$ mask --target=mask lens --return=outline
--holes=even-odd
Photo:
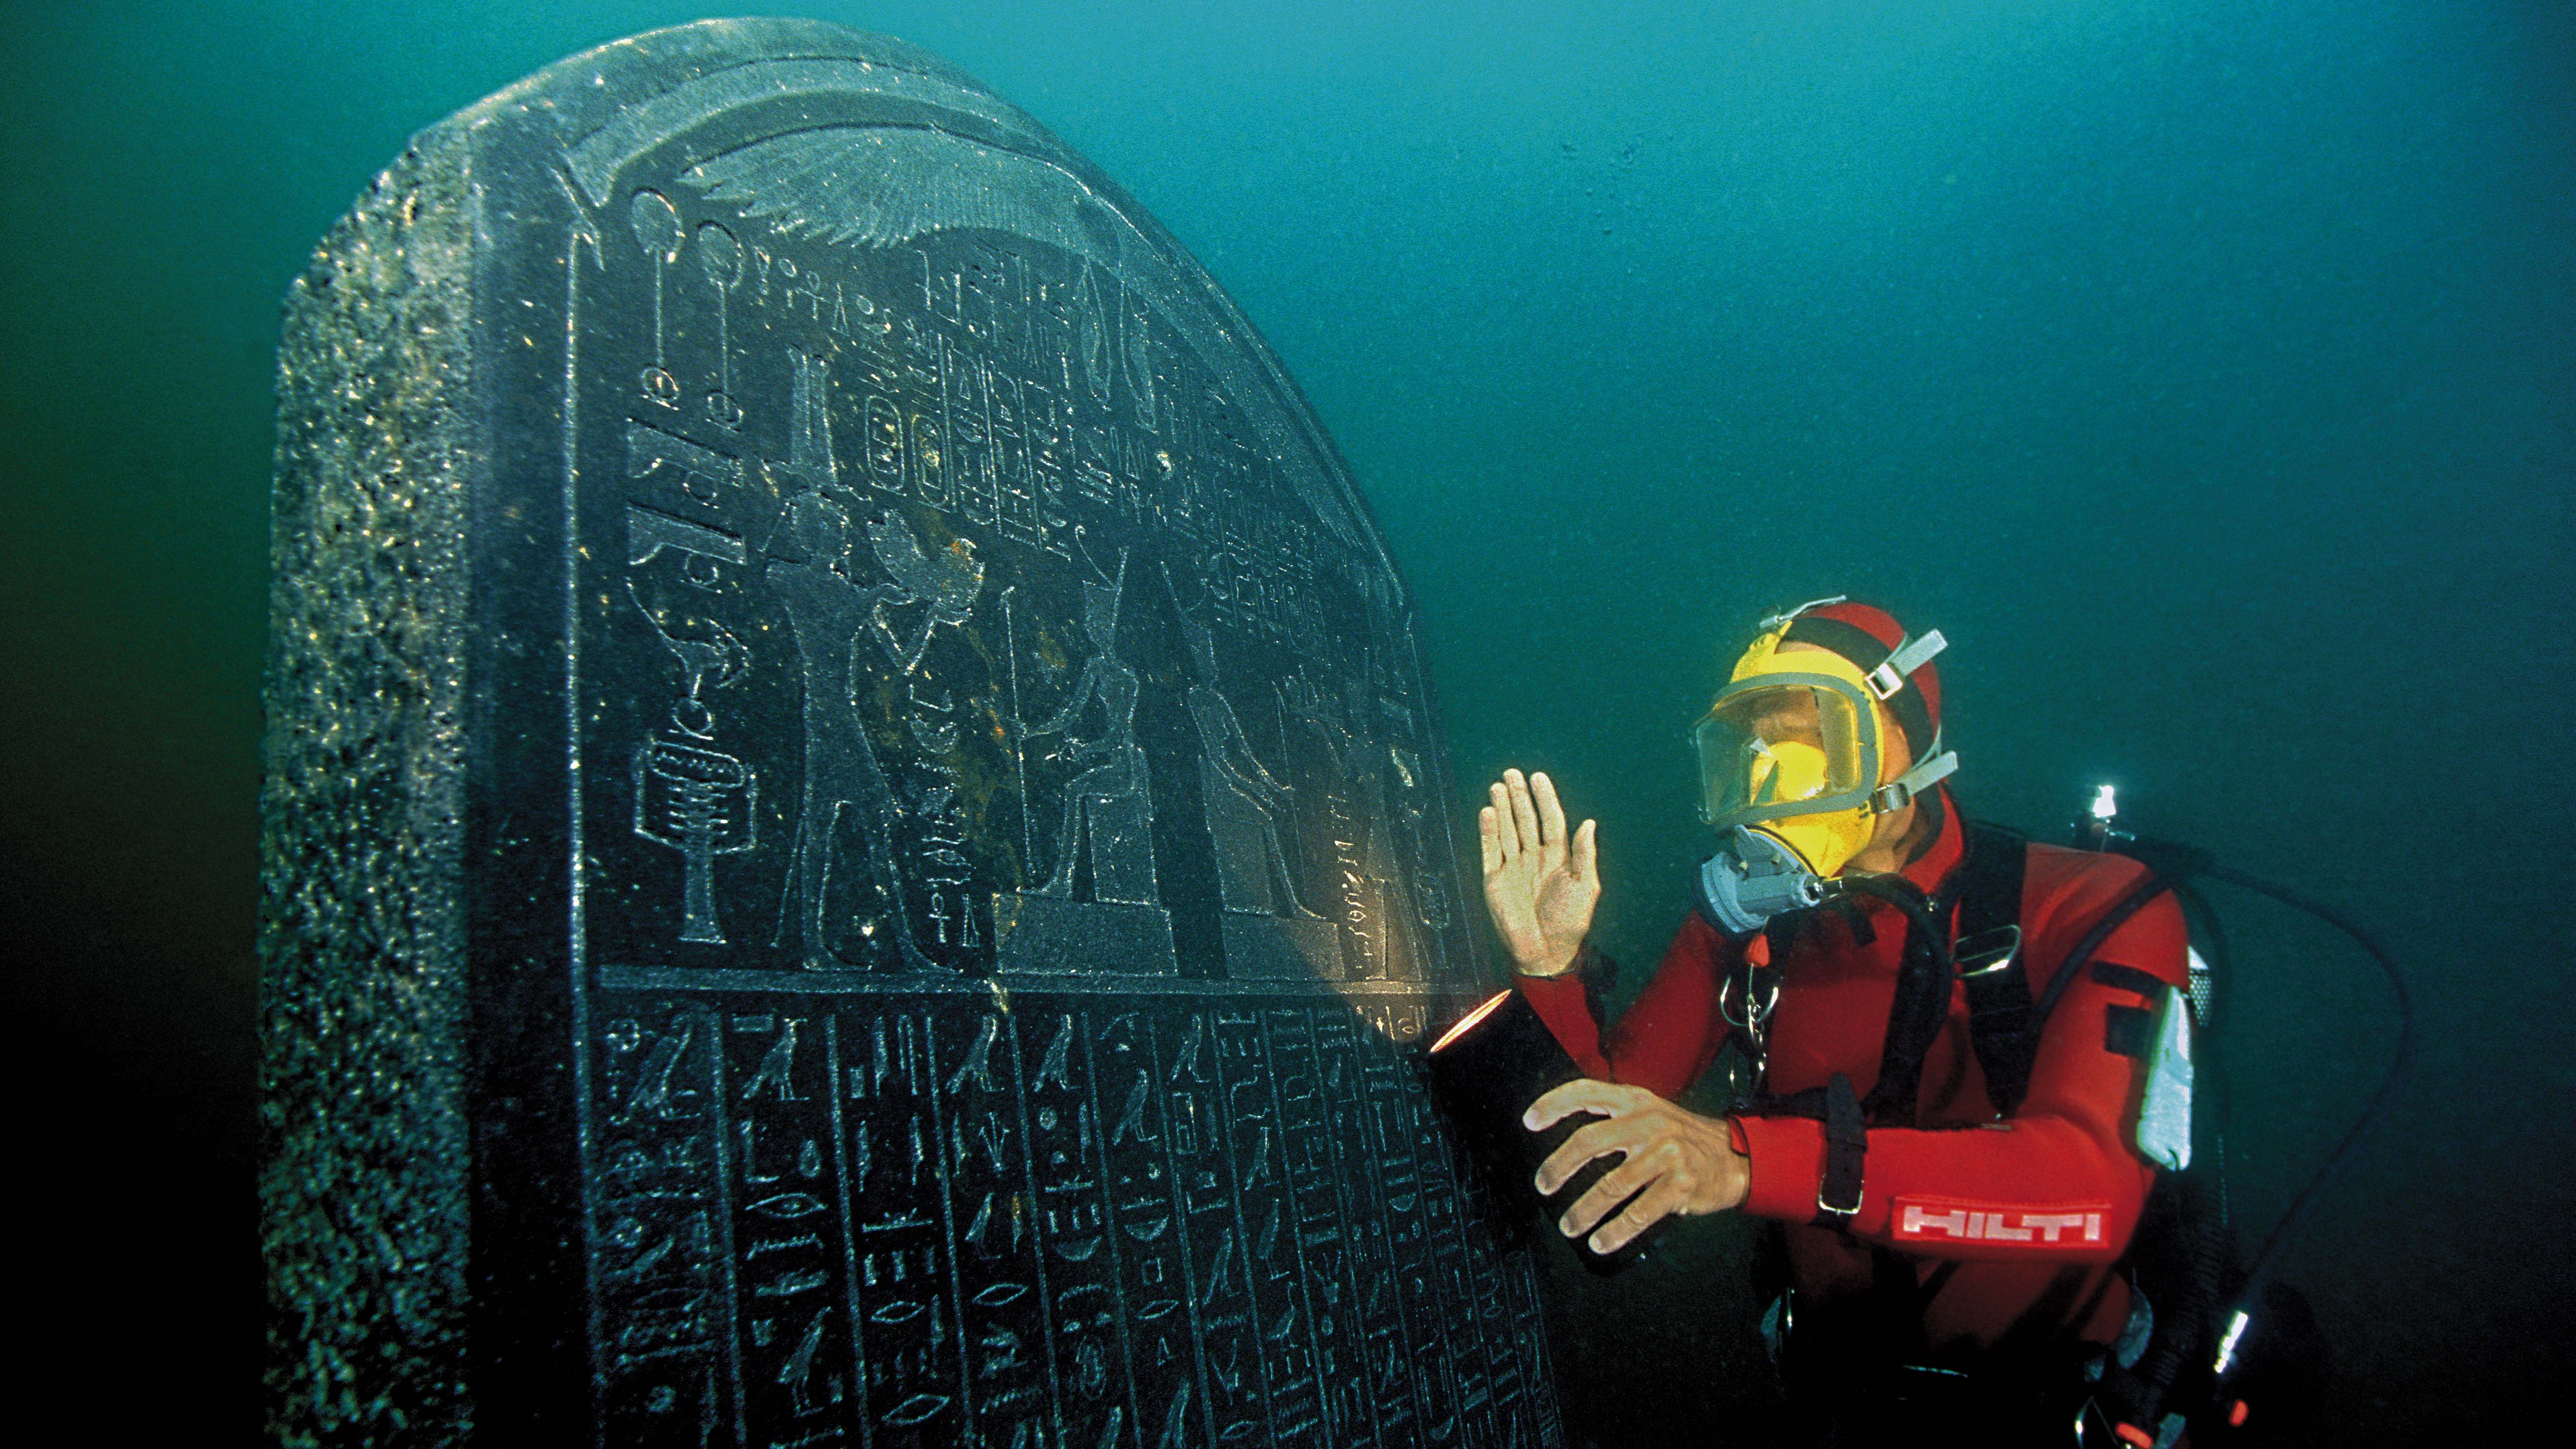
[[[1699,724],[1696,735],[1702,774],[1704,815],[1712,824],[1727,826],[1845,807],[1860,789],[1864,762],[1856,705],[1836,689],[1800,684],[1785,684],[1740,691],[1724,697]]]

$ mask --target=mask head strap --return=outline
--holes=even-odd
[[[1876,697],[1884,702],[1903,690],[1913,672],[1946,648],[1946,639],[1936,628],[1918,639],[1906,639],[1866,676]]]
[[[1891,813],[1903,809],[1921,794],[1956,772],[1960,764],[1955,751],[1939,750],[1936,739],[1936,753],[1916,764],[1903,775],[1874,791],[1869,799],[1872,808],[1881,813]]]
[[[1782,635],[1782,642],[1811,644],[1841,656],[1868,677],[1872,692],[1899,724],[1917,760],[1928,760],[1939,753],[1939,736],[1919,688],[1905,688],[1911,674],[1946,648],[1946,641],[1937,629],[1917,639],[1903,639],[1893,650],[1857,625],[1833,617],[1809,614],[1791,619]]]

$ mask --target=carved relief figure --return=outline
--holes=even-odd
[[[872,553],[895,583],[875,591],[869,617],[879,644],[889,659],[909,675],[917,666],[935,631],[941,625],[959,626],[969,622],[984,573],[983,565],[974,558],[972,541],[961,538],[937,555],[926,554],[901,516],[890,512],[866,525]],[[917,605],[924,605],[917,630],[907,643],[898,630],[887,622],[887,609]]]
[[[1254,752],[1231,703],[1222,692],[1214,632],[1208,623],[1182,607],[1176,589],[1172,598],[1187,644],[1192,682],[1184,697],[1201,741],[1200,768],[1202,801],[1217,867],[1229,975],[1239,977],[1338,977],[1338,947],[1330,920],[1308,909],[1300,898],[1279,823],[1284,817],[1295,827],[1294,798],[1290,788],[1273,777]]]
[[[1289,788],[1272,777],[1251,748],[1233,708],[1218,688],[1219,668],[1211,629],[1182,614],[1194,680],[1185,698],[1202,743],[1202,786],[1210,833],[1216,845],[1223,906],[1230,911],[1321,919],[1300,902],[1277,821],[1293,811]]]
[[[954,701],[948,691],[916,677],[906,681],[908,731],[921,752],[913,758],[909,790],[914,828],[911,883],[928,891],[929,928],[940,948],[972,949],[982,945],[973,911],[962,888],[952,901],[949,891],[967,885],[973,870],[966,854],[967,824],[958,812],[960,773],[955,754],[960,736]],[[878,646],[905,675],[915,675],[937,628],[963,625],[970,621],[985,570],[968,539],[957,538],[945,549],[926,552],[901,514],[890,511],[866,525],[872,554],[894,582],[873,592],[868,618]],[[908,635],[889,621],[889,609],[920,608],[917,628]]]
[[[1064,971],[1081,961],[1088,969],[1168,974],[1178,969],[1167,914],[1160,905],[1152,842],[1152,790],[1146,755],[1134,732],[1140,677],[1117,653],[1116,636],[1128,558],[1122,550],[1115,575],[1083,580],[1083,630],[1093,649],[1073,687],[1049,720],[1019,729],[1020,742],[1062,734],[1066,743],[1060,757],[1085,768],[1065,785],[1054,871],[1044,883],[994,902],[1002,969]],[[1100,733],[1087,738],[1070,733],[1096,704]],[[1090,899],[1076,899],[1083,861],[1089,861]]]
[[[1359,953],[1358,977],[1375,979],[1419,973],[1413,947],[1420,914],[1413,900],[1408,871],[1397,856],[1388,800],[1390,775],[1401,763],[1377,727],[1375,701],[1364,669],[1358,678],[1345,679],[1339,695],[1302,671],[1280,685],[1284,710],[1310,731],[1332,762],[1334,782],[1327,804],[1342,889],[1335,916]]]
[[[1069,759],[1100,761],[1067,784],[1055,872],[1034,894],[1071,898],[1081,844],[1088,838],[1095,898],[1104,902],[1154,905],[1158,899],[1150,836],[1151,794],[1146,756],[1132,729],[1140,685],[1135,671],[1116,657],[1115,636],[1128,556],[1122,551],[1116,576],[1104,582],[1083,581],[1084,629],[1096,652],[1086,662],[1072,692],[1049,720],[1026,731],[1029,738],[1066,734]],[[1087,740],[1066,733],[1094,700],[1101,710],[1102,734]]]
[[[827,968],[843,963],[826,907],[843,813],[854,810],[863,859],[857,863],[862,892],[875,895],[876,909],[855,913],[860,965],[886,930],[906,967],[927,970],[934,966],[915,945],[895,865],[893,833],[898,809],[857,712],[861,640],[883,630],[878,608],[890,597],[905,598],[898,586],[858,587],[849,576],[849,515],[840,502],[825,410],[823,361],[795,354],[790,462],[781,470],[805,486],[791,497],[766,571],[767,582],[788,611],[802,661],[806,762],[796,844],[782,903],[780,941],[794,920],[808,968]]]

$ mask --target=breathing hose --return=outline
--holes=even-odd
[[[1925,1056],[1947,1016],[1956,974],[1953,946],[1930,901],[1909,881],[1895,874],[1855,874],[1844,877],[1844,890],[1884,901],[1896,908],[1911,922],[1879,1077],[1859,1106],[1871,1121],[1890,1114],[1908,1121],[1914,1114]],[[1909,947],[1917,941],[1927,948],[1919,954]]]
[[[2068,957],[2035,1007],[2043,1023],[2068,985],[2115,930],[2157,896],[2171,890],[2183,904],[2197,906],[2204,922],[2214,919],[2190,878],[2202,875],[2267,897],[2333,926],[2361,947],[2380,967],[2394,991],[2399,1021],[2395,1055],[2367,1104],[2263,1240],[2229,1313],[2211,1372],[2220,1386],[2228,1380],[2241,1341],[2274,1268],[2313,1210],[2318,1195],[2381,1116],[2398,1086],[2412,1074],[2416,1045],[2414,998],[2401,966],[2374,938],[2338,911],[2275,882],[2220,864],[2206,850],[2154,838],[2114,835],[2107,848],[2140,860],[2150,870],[2147,878],[2098,922]],[[2213,942],[2223,953],[2222,935]]]
[[[1939,927],[1929,903],[1921,891],[1899,875],[1855,872],[1840,878],[1836,883],[1849,893],[1867,895],[1893,905],[1918,929],[1931,950],[1931,959],[1944,977],[1950,976],[1954,970],[1951,945],[1946,932]]]
[[[2219,1383],[2226,1383],[2241,1338],[2273,1268],[2312,1210],[2318,1191],[2346,1161],[2357,1144],[2377,1121],[2399,1084],[2412,1074],[2416,1044],[2415,1019],[2412,992],[2398,963],[2375,939],[2337,911],[2274,882],[2210,862],[2204,868],[2209,877],[2260,894],[2331,925],[2354,941],[2380,966],[2395,994],[2399,1020],[2397,1052],[2363,1111],[2268,1234],[2254,1260],[2228,1322],[2212,1372]]]

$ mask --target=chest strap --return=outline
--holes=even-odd
[[[2020,918],[2028,863],[2028,837],[2000,826],[1969,822],[1965,857],[1932,906],[1936,920],[1956,901],[1954,965],[1966,997],[1971,1041],[1993,1110],[2002,1117],[2014,1116],[2025,1100],[2049,1013],[2075,976],[2085,971],[2109,935],[2169,886],[2151,874],[2102,917],[2061,963],[2044,996],[2034,999]],[[1948,1009],[1947,984],[1917,966],[1919,924],[1910,936],[1882,1056],[1882,1076],[1867,1098],[1872,1120],[1895,1126],[1910,1122],[1925,1053]]]
[[[1864,1191],[1867,1130],[1861,1106],[1846,1074],[1832,1073],[1821,1103],[1826,1156],[1812,1225],[1838,1229],[1846,1226],[1861,1207]]]
[[[1750,1104],[1759,1115],[1795,1115],[1822,1120],[1826,1154],[1814,1225],[1846,1226],[1862,1203],[1868,1125],[1909,1126],[1914,1124],[1925,1057],[1948,1017],[1954,979],[1966,986],[1973,1044],[1997,1111],[2008,1116],[2026,1093],[2040,1025],[2023,960],[2019,919],[2028,850],[2027,837],[1999,827],[1970,823],[1965,858],[1938,895],[1927,899],[1901,878],[1873,878],[1862,890],[1898,907],[1908,924],[1877,1080],[1865,1098],[1858,1096],[1846,1074],[1834,1073],[1826,1087],[1784,1096],[1758,1095]],[[1786,953],[1794,926],[1776,917],[1768,944],[1774,953]],[[1746,963],[1746,995],[1753,985]]]

